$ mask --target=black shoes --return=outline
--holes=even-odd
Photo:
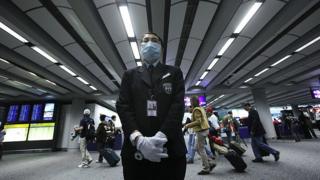
[[[278,161],[280,157],[280,152],[278,150],[274,155],[275,162],[276,161]]]
[[[199,173],[198,171],[198,175],[205,175],[210,174],[210,171],[201,170]]]
[[[252,162],[257,163],[262,163],[263,161],[263,159],[261,158],[257,158],[253,160],[252,161]]]
[[[212,164],[211,166],[210,164],[210,171],[212,171],[216,166],[216,164]]]

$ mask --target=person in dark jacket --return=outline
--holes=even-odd
[[[310,123],[311,123],[307,116],[305,116],[302,110],[299,110],[299,116],[298,118],[303,129],[304,135],[306,139],[312,139],[312,137],[310,133],[311,132],[314,137],[317,138],[316,134],[315,133],[312,128],[312,124],[310,129]]]
[[[102,163],[103,161],[103,153],[105,148],[107,136],[106,130],[107,128],[107,124],[105,120],[106,119],[106,115],[102,114],[100,116],[100,121],[101,121],[99,125],[98,126],[96,133],[96,139],[97,151],[99,152],[99,156],[97,161],[95,162],[99,163]]]
[[[180,180],[184,179],[186,168],[186,148],[182,131],[182,123],[184,112],[184,102],[185,88],[182,71],[179,68],[167,65],[161,63],[162,59],[162,45],[160,37],[153,33],[145,33],[141,42],[140,53],[143,61],[143,65],[127,71],[123,74],[119,97],[116,104],[117,112],[119,114],[124,134],[124,143],[121,151],[124,180],[149,179],[171,179]]]
[[[268,152],[274,156],[276,162],[277,161],[278,161],[280,157],[280,152],[272,148],[267,144],[263,141],[265,133],[266,133],[264,128],[260,120],[260,118],[258,112],[254,109],[252,107],[249,103],[245,103],[247,104],[244,104],[244,109],[249,112],[248,121],[248,127],[251,137],[251,142],[252,148],[255,158],[255,159],[251,161],[256,162],[263,162],[263,160],[261,154],[261,150],[263,150]]]
[[[108,120],[106,128],[108,129],[106,129],[107,134],[106,143],[107,141],[106,145],[108,148],[112,148],[114,147],[115,139],[116,128],[115,127],[116,116],[114,114],[111,118],[111,120]]]

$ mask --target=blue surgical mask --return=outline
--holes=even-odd
[[[143,59],[146,63],[150,65],[153,64],[159,60],[161,51],[161,45],[158,43],[153,42],[149,41],[149,42],[141,44],[140,53]]]

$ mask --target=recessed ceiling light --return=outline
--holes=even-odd
[[[260,75],[269,70],[269,68],[266,68],[253,76],[257,77],[260,76]]]
[[[30,74],[34,76],[38,77],[35,73],[31,72],[27,72]]]
[[[8,33],[13,36],[20,41],[24,43],[28,43],[28,41],[17,33],[10,28],[4,24],[0,22],[0,28],[7,32]]]
[[[120,13],[125,27],[128,37],[135,37],[132,24],[130,16],[128,9],[128,7],[126,6],[119,6]]]
[[[61,68],[72,76],[76,76],[76,74],[65,66],[63,65],[58,66]]]
[[[12,81],[15,82],[17,84],[26,86],[30,88],[33,87],[29,85],[18,81]]]
[[[211,70],[217,62],[218,62],[219,58],[214,58],[210,65],[209,64],[208,70]]]
[[[47,53],[38,47],[36,46],[32,46],[31,48],[43,56],[50,61],[54,63],[58,63],[59,62]]]
[[[96,91],[98,89],[96,88],[95,87],[91,85],[90,87],[89,85],[90,88]]]
[[[46,80],[47,82],[53,85],[55,85],[57,84],[49,80]]]
[[[246,83],[252,80],[254,78],[250,78],[245,81],[243,82]]]
[[[294,51],[297,52],[301,51],[311,45],[319,40],[320,40],[320,36],[318,36],[318,37],[314,39],[308,43],[304,45],[296,50]]]
[[[208,73],[208,71],[205,71],[200,78],[200,80],[203,80]]]
[[[142,62],[140,61],[138,61],[137,64],[137,66],[142,66]]]
[[[289,58],[290,57],[292,56],[290,55],[288,55],[284,57],[273,64],[271,65],[272,67],[275,66],[285,60]]]
[[[218,56],[222,56],[224,53],[230,46],[235,39],[236,38],[229,38],[227,41],[218,53]]]
[[[255,2],[254,4],[247,13],[241,21],[236,28],[234,32],[235,34],[239,34],[247,24],[257,11],[261,6],[262,4],[262,2]]]
[[[5,63],[10,64],[10,62],[1,58],[0,57],[0,61],[4,62]]]
[[[78,80],[87,85],[90,84],[82,78],[80,77],[76,77]]]
[[[201,82],[202,81],[198,81],[196,84],[196,86],[199,86]]]
[[[130,42],[130,43],[133,53],[135,59],[140,59],[140,56],[137,44],[136,42]]]

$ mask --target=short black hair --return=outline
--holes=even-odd
[[[250,103],[245,103],[244,102],[243,107],[251,107]]]
[[[199,101],[198,96],[192,96],[190,100],[191,101],[191,105],[194,107],[199,107],[200,105]]]
[[[228,114],[233,114],[232,111],[228,111]]]
[[[100,114],[100,120],[103,121],[105,120],[106,116],[105,114]]]
[[[153,32],[146,32],[148,33],[144,33],[142,38],[143,40],[143,37],[147,34],[151,34],[157,37],[159,39],[162,49],[164,47],[163,44],[163,42],[160,36]]]

